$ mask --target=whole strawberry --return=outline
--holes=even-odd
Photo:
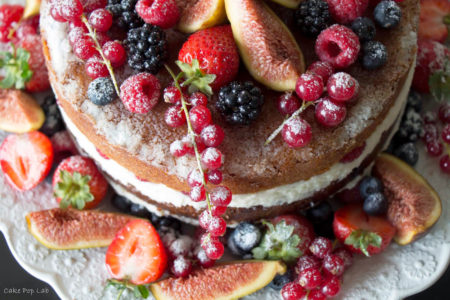
[[[448,17],[450,14],[450,1],[434,0],[421,0],[420,22],[419,27],[418,35],[419,39],[430,39],[441,42],[444,42],[448,35],[448,29],[449,21]]]
[[[239,54],[233,36],[230,25],[224,25],[202,30],[192,34],[189,38],[183,45],[179,53],[178,59],[182,62],[189,64],[196,58],[199,62],[200,69],[203,73],[212,74],[216,76],[215,81],[209,86],[216,90],[234,79],[239,69]]]
[[[88,209],[96,207],[104,197],[108,188],[107,182],[101,173],[100,173],[92,159],[78,155],[64,159],[61,163],[60,163],[55,172],[53,178],[53,185],[54,193],[61,207],[64,208],[71,206],[78,209]]]

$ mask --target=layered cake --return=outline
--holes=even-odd
[[[247,125],[231,124],[219,109],[217,103],[220,91],[215,89],[208,102],[213,122],[224,129],[225,139],[219,148],[224,158],[222,184],[230,188],[234,196],[223,217],[229,225],[244,220],[253,220],[270,217],[311,206],[344,188],[370,167],[377,154],[384,148],[395,131],[405,105],[414,70],[419,0],[408,0],[397,3],[401,9],[400,23],[391,29],[377,27],[376,40],[386,46],[387,60],[382,66],[371,69],[364,66],[360,59],[344,70],[359,82],[359,94],[346,104],[346,119],[336,126],[328,127],[317,121],[313,107],[306,108],[301,117],[311,125],[312,139],[303,147],[290,147],[279,134],[269,144],[265,141],[283,122],[286,117],[277,111],[277,100],[285,91],[294,90],[295,86],[283,87],[271,85],[257,76],[248,57],[265,56],[263,45],[270,44],[269,50],[280,49],[278,66],[266,66],[269,80],[275,81],[286,74],[269,72],[286,62],[286,71],[295,63],[293,69],[299,75],[305,71],[303,65],[308,66],[318,60],[316,38],[307,37],[297,26],[296,15],[293,10],[269,1],[265,4],[257,0],[240,0],[226,6],[226,13],[230,16],[230,6],[241,5],[243,10],[233,16],[245,20],[256,18],[254,32],[243,25],[244,34],[238,30],[230,17],[232,31],[239,47],[241,58],[238,74],[232,79],[239,82],[250,81],[259,88],[264,99],[259,116]],[[69,40],[69,24],[55,21],[50,12],[49,1],[44,1],[41,10],[41,29],[47,65],[53,90],[57,96],[59,106],[67,126],[80,150],[93,158],[117,193],[159,215],[170,215],[194,223],[206,206],[206,202],[194,202],[189,198],[188,173],[198,165],[194,156],[174,157],[169,150],[172,142],[182,139],[186,134],[186,126],[173,128],[166,125],[164,115],[170,104],[164,102],[162,92],[158,103],[149,111],[143,114],[130,112],[120,99],[103,106],[94,104],[88,97],[87,92],[92,79],[86,74],[86,62],[76,56]],[[291,32],[301,51],[299,56],[293,49],[298,61],[290,59],[283,36],[273,32],[264,36],[264,30],[274,24],[257,20],[267,13],[266,19],[279,18],[287,27],[279,27]],[[173,71],[181,48],[190,35],[178,27],[164,30],[167,38],[168,57],[165,61]],[[119,87],[130,75],[139,73],[129,62],[114,69]],[[161,68],[155,73],[163,90],[173,82],[165,68]],[[247,49],[238,42],[238,34],[245,37]],[[258,28],[262,28],[264,38],[261,42]],[[219,26],[227,26],[228,20],[224,19]],[[192,7],[196,1],[185,1]],[[186,8],[180,2],[180,11]],[[252,35],[256,35],[252,45]]]

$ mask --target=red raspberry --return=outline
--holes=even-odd
[[[332,15],[333,19],[342,24],[347,24],[351,22],[357,18],[362,16],[367,7],[369,3],[369,0],[326,0],[328,3],[330,14]]]
[[[139,0],[137,3],[135,8],[140,17],[147,23],[151,24],[156,25],[164,29],[170,28],[176,25],[180,16],[180,12],[179,11],[175,0]]]
[[[363,145],[360,146],[355,148],[351,151],[346,154],[340,161],[342,163],[348,163],[353,161],[359,157],[363,152],[366,146],[366,142],[364,142]]]
[[[211,192],[210,196],[211,200],[211,203],[216,206],[223,206],[225,207],[229,205],[232,199],[232,194],[230,189],[224,186],[219,186],[214,188]]]
[[[296,117],[286,122],[282,129],[282,136],[285,142],[291,147],[303,147],[308,144],[312,137],[312,133],[310,124],[306,120]]]
[[[280,96],[277,100],[277,108],[282,115],[290,115],[300,108],[301,104],[297,97],[291,92],[289,93],[285,93]]]
[[[173,261],[170,270],[171,272],[174,276],[179,278],[186,277],[192,272],[192,263],[190,260],[183,256],[177,256]]]
[[[304,73],[298,78],[296,85],[296,92],[300,99],[307,101],[314,101],[318,99],[323,92],[324,84],[321,76],[311,73]]]
[[[317,257],[323,259],[326,255],[330,253],[332,249],[332,243],[329,239],[322,237],[317,237],[311,244],[309,248],[312,254]]]
[[[201,154],[201,161],[202,165],[205,169],[214,170],[220,168],[223,162],[223,157],[221,152],[217,148],[211,147],[207,147]]]
[[[310,255],[304,255],[298,259],[295,269],[296,273],[298,274],[304,270],[311,268],[320,268],[321,264],[321,261],[317,257]]]
[[[315,108],[315,116],[318,122],[325,126],[330,127],[334,127],[338,125],[344,121],[346,116],[347,110],[345,106],[339,103],[332,102],[329,97],[325,97],[320,99],[317,104]]]
[[[79,58],[83,60],[87,60],[88,59],[97,53],[94,42],[92,40],[85,38],[87,39],[80,39],[76,41],[73,47],[74,54]]]
[[[194,130],[196,133],[200,133],[204,127],[205,127],[210,124],[212,119],[211,114],[211,113],[207,107],[203,105],[198,105],[190,109],[189,114],[189,118]]]
[[[187,181],[187,182],[190,187],[201,186],[203,185],[203,181],[201,177],[201,173],[198,169],[194,169],[188,174]],[[207,182],[206,177],[205,175],[205,182]]]
[[[204,144],[209,147],[215,147],[219,146],[222,142],[225,136],[223,129],[219,126],[215,124],[211,124],[206,126],[202,129],[200,136]]]
[[[356,97],[359,91],[359,84],[357,80],[347,73],[343,72],[339,72],[332,75],[329,79],[327,83],[327,91],[330,97],[335,101],[341,102],[345,102],[350,100]]]
[[[113,17],[111,13],[107,10],[103,8],[99,8],[99,9],[94,10],[90,15],[88,20],[91,26],[95,29],[100,32],[105,32],[109,30],[109,29],[112,25],[113,21]]]
[[[315,48],[316,53],[322,61],[328,62],[335,68],[346,68],[355,62],[358,56],[360,49],[359,37],[350,29],[342,25],[336,24],[322,31],[317,38]]]
[[[7,42],[10,40],[9,35],[11,30],[14,26],[14,22],[15,23],[19,22],[22,16],[24,9],[24,7],[20,5],[15,5],[5,4],[0,6],[0,42]]]
[[[184,111],[178,106],[170,106],[166,111],[164,117],[164,119],[167,125],[174,128],[182,126],[187,123],[186,122],[186,117]]]
[[[53,7],[57,10],[58,14],[67,21],[72,21],[79,20],[83,12],[83,7],[80,1],[78,0],[54,0],[52,3]]]
[[[87,74],[90,78],[95,79],[101,77],[105,77],[109,76],[109,72],[100,55],[97,54],[88,59],[85,65],[85,70]]]
[[[292,282],[288,283],[282,288],[281,293],[283,300],[295,300],[302,299],[305,295],[306,297],[307,292],[302,286],[295,282]]]
[[[208,102],[208,97],[204,94],[200,92],[195,92],[191,94],[188,101],[192,106],[202,105],[206,106]]]
[[[336,276],[328,276],[324,281],[320,290],[325,296],[332,297],[338,294],[340,290],[340,282],[338,277]]]
[[[438,115],[440,120],[445,124],[449,124],[450,122],[450,104],[446,103],[447,104],[442,104],[439,108]]]
[[[207,174],[207,178],[209,182],[215,185],[217,185],[221,183],[223,178],[223,175],[221,171],[216,169],[217,170],[210,170]]]
[[[308,73],[312,73],[321,76],[324,83],[327,82],[329,77],[334,73],[334,69],[330,63],[321,61],[316,61],[309,66],[307,70]]]
[[[83,26],[81,27],[75,27],[70,30],[68,34],[68,38],[69,42],[72,47],[80,40],[85,39],[89,39],[88,35],[87,37],[88,32],[87,28]]]
[[[201,202],[206,200],[206,191],[204,186],[202,185],[200,186],[196,186],[191,188],[190,193],[189,195],[191,200],[195,202]]]
[[[222,218],[218,216],[212,216],[210,219],[207,230],[212,235],[210,236],[218,237],[224,235],[226,231],[226,223],[223,218]]]
[[[305,288],[309,290],[317,287],[321,284],[322,280],[322,275],[319,269],[317,268],[309,268],[305,270],[304,270],[299,273],[298,279],[298,283]]]
[[[159,81],[154,75],[147,73],[140,73],[130,77],[124,81],[120,88],[120,97],[126,109],[134,113],[145,114],[149,112],[157,103],[159,99],[161,86]]]

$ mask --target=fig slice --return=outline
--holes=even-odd
[[[128,222],[136,218],[131,216],[117,213],[102,212],[93,210],[88,210],[64,209],[57,208],[53,209],[34,212],[29,213],[26,217],[29,231],[40,243],[49,248],[59,250],[78,249],[96,247],[104,247],[109,246],[118,230],[125,226]]]
[[[299,5],[303,0],[271,0],[274,2],[286,7],[293,9],[297,8]]]
[[[251,75],[258,81],[270,88],[277,91],[285,91],[294,90],[297,79],[304,72],[305,66],[303,54],[293,35],[287,27],[267,5],[263,1],[257,0],[225,0],[225,6],[228,18],[231,24],[234,37],[242,59]]]
[[[437,222],[441,214],[442,206],[439,196],[429,183],[409,165],[397,158],[391,155],[383,153],[376,160],[373,172],[374,176],[378,177],[384,184],[386,196],[388,200],[388,211],[387,215],[388,219],[397,230],[394,240],[401,245],[405,245],[410,243],[422,235]]]
[[[153,284],[150,287],[154,297],[158,300],[176,300],[181,299],[186,300],[190,299],[195,300],[218,299],[237,299],[250,294],[262,288],[271,282],[276,275],[285,273],[286,269],[285,265],[278,261],[255,261],[239,261],[218,265],[214,267],[206,269],[198,269],[194,271],[186,278],[169,278]]]
[[[180,19],[178,23],[178,29],[183,32],[187,33],[191,33],[224,23],[226,19],[224,0],[176,0],[180,13]]]

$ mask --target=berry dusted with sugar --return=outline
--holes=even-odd
[[[204,186],[202,185],[200,186],[195,186],[191,188],[189,195],[190,199],[194,202],[201,202],[206,200],[206,191]]]
[[[0,42],[6,43],[6,42],[10,41],[11,35],[10,37],[11,30],[20,20],[22,16],[24,9],[25,8],[21,5],[4,4],[0,6]]]
[[[189,96],[188,103],[192,105],[193,106],[202,105],[206,106],[208,102],[208,98],[204,93],[200,92],[194,92]]]
[[[300,108],[301,104],[298,98],[291,92],[287,92],[278,97],[277,102],[277,108],[279,112],[283,115],[290,115]]]
[[[198,169],[194,169],[190,171],[187,177],[187,182],[190,187],[201,186],[203,185],[203,181],[201,173]],[[206,183],[208,182],[206,176],[204,179]]]
[[[94,42],[90,39],[79,39],[74,43],[73,47],[73,51],[75,55],[79,58],[83,60],[86,60],[97,54],[97,50],[96,50]]]
[[[210,259],[207,255],[205,251],[202,247],[196,247],[196,248],[194,251],[194,255],[201,267],[205,268],[209,268],[213,266],[215,264],[215,260]]]
[[[163,94],[164,101],[167,103],[169,103],[177,105],[181,105],[181,93],[177,87],[173,86],[169,86],[164,89]]]
[[[44,123],[39,130],[43,133],[49,137],[53,136],[56,133],[64,129],[64,123],[56,102],[55,96],[46,96],[40,104],[43,110],[45,115],[45,119]]]
[[[146,24],[141,27],[130,29],[127,34],[127,38],[124,40],[124,44],[127,50],[127,60],[130,67],[140,72],[145,71],[155,74],[159,72],[168,56],[166,34],[160,27],[149,24]]]
[[[211,183],[211,184],[218,185],[222,182],[223,178],[223,175],[221,171],[216,169],[217,170],[210,170],[207,174],[207,181]]]
[[[418,141],[420,137],[424,135],[424,127],[422,118],[419,113],[417,113],[412,107],[407,107],[403,117],[399,128],[395,135],[395,140],[399,141],[403,143],[409,142],[413,142]]]
[[[307,121],[297,116],[289,120],[283,125],[282,132],[282,136],[284,141],[291,147],[303,147],[307,145],[310,141],[312,137],[312,133],[311,126]]]
[[[372,215],[384,215],[387,211],[388,207],[388,203],[387,199],[384,194],[380,192],[376,192],[376,193],[369,194],[364,200],[363,207],[363,209],[367,214]]]
[[[89,16],[88,20],[90,25],[96,30],[101,32],[105,32],[109,30],[109,29],[112,25],[113,21],[113,17],[111,13],[107,10],[102,8],[94,10]]]
[[[362,65],[364,69],[371,70],[377,69],[381,67],[386,64],[388,57],[386,46],[382,43],[378,41],[369,41],[363,44],[362,51],[363,55],[362,56]]]
[[[171,241],[167,248],[171,256],[175,257],[182,256],[190,256],[194,243],[193,239],[190,236],[186,235],[179,235],[175,240]]]
[[[337,276],[329,276],[324,279],[324,281],[321,287],[320,292],[327,297],[332,297],[338,294],[340,290],[340,284],[339,277]]]
[[[173,261],[171,267],[170,266],[170,271],[175,277],[179,278],[183,278],[188,276],[192,271],[192,264],[191,260],[190,260],[184,256],[177,256]]]
[[[176,140],[170,144],[169,150],[171,154],[175,157],[181,157],[187,154],[188,150],[188,145],[182,141],[180,140]]]
[[[328,79],[327,84],[327,91],[329,95],[334,101],[341,102],[345,102],[355,98],[359,92],[359,84],[357,80],[349,74],[344,72],[339,72],[334,74]]]
[[[220,168],[223,162],[223,157],[221,151],[216,148],[212,147],[207,147],[201,154],[201,161],[202,165],[205,169],[214,170]]]
[[[308,0],[301,2],[299,6],[295,12],[295,16],[294,16],[297,27],[305,34],[312,37],[316,36],[323,30],[328,27],[331,22],[331,18],[327,2],[322,0]]]
[[[423,116],[423,122],[426,124],[436,124],[437,120],[437,115],[432,111],[426,111]]]
[[[384,0],[377,4],[374,10],[374,19],[377,24],[378,25],[383,28],[388,29],[396,27],[400,23],[401,15],[402,15],[401,10],[396,1],[388,0]]]
[[[225,118],[227,122],[240,125],[248,125],[258,117],[264,102],[264,97],[260,89],[251,82],[250,81],[242,82],[234,81],[225,86],[220,89],[218,98],[216,105],[219,110]]]
[[[440,106],[438,112],[439,119],[445,124],[449,124],[450,122],[450,105],[449,103],[445,103]]]
[[[328,239],[323,237],[317,237],[317,238],[313,240],[309,248],[309,249],[312,254],[318,258],[322,259],[332,251],[332,244],[331,240]]]
[[[211,191],[210,195],[211,203],[216,206],[227,206],[231,203],[232,199],[232,194],[230,189],[224,186],[217,186]]]
[[[294,271],[293,273],[292,269],[288,269],[283,275],[277,274],[279,275],[276,275],[269,285],[272,289],[279,291],[280,290],[286,285],[292,281],[293,281],[294,277]]]
[[[164,119],[167,125],[171,127],[178,127],[182,126],[187,123],[186,122],[186,117],[184,113],[181,108],[182,107],[176,106],[170,106],[166,111],[164,117]]]
[[[324,87],[324,84],[321,76],[313,73],[304,73],[298,78],[295,89],[298,96],[304,101],[314,101],[318,99],[322,95]]]
[[[114,19],[114,23],[121,28],[126,30],[127,29],[141,27],[145,22],[140,18],[135,10],[135,6],[138,0],[108,0],[108,4],[105,9],[109,10],[113,15]]]
[[[229,238],[234,244],[238,251],[238,253],[233,253],[241,256],[246,253],[248,253],[259,244],[262,236],[261,230],[255,225],[251,223],[247,222],[242,222],[238,224],[238,225],[230,235]]]
[[[51,5],[55,8],[58,13],[59,16],[67,21],[75,21],[80,19],[83,12],[83,7],[80,1],[78,0],[64,0],[62,1],[53,1]]]
[[[206,254],[210,259],[217,260],[221,258],[224,252],[224,245],[220,242],[218,238],[210,236],[211,237],[202,237],[201,242],[202,248],[205,250]]]
[[[365,176],[367,177],[364,177],[359,185],[359,188],[360,194],[363,198],[363,199],[367,198],[370,194],[377,193],[382,193],[383,191],[383,185],[381,181],[378,178],[370,176]]]
[[[226,213],[227,207],[225,206],[213,206],[211,210],[212,217],[213,216],[221,216]]]
[[[108,69],[100,55],[96,54],[88,59],[85,65],[85,70],[87,75],[92,79],[96,79],[100,77],[108,77],[109,73]]]
[[[214,237],[219,237],[224,235],[226,231],[226,224],[225,220],[221,217],[212,215],[209,222],[207,229],[207,230],[213,238]]]
[[[334,73],[334,69],[332,65],[330,63],[322,61],[316,61],[309,66],[307,70],[308,73],[313,73],[318,75],[322,77],[323,82],[326,83],[331,75]]]
[[[337,102],[332,101],[329,97],[325,97],[320,99],[319,100],[315,107],[315,117],[318,122],[323,125],[329,127],[334,127],[338,125],[344,121],[347,113],[347,110],[344,104]]]
[[[320,289],[314,289],[316,290],[311,290],[308,295],[308,300],[325,300],[327,298],[326,295],[324,295]]]
[[[118,67],[122,66],[125,62],[126,58],[126,52],[123,46],[117,41],[106,41],[102,47],[102,50],[105,57],[110,61],[112,66],[114,67]]]
[[[90,101],[95,104],[101,106],[106,105],[112,102],[116,97],[116,92],[112,80],[108,77],[100,77],[92,81],[90,84],[89,83],[87,94]]]
[[[324,272],[329,275],[341,276],[344,272],[345,268],[345,264],[343,259],[339,256],[334,254],[330,254],[325,256],[322,263],[322,267]]]
[[[159,81],[154,75],[147,73],[139,73],[128,78],[123,82],[120,88],[120,97],[126,109],[134,113],[145,114],[149,112],[157,103],[159,99],[161,86]]]
[[[414,109],[417,113],[420,113],[422,109],[422,106],[423,102],[421,96],[417,93],[413,91],[410,91],[410,92],[407,99],[407,107],[410,108]]]
[[[307,291],[299,284],[297,282],[293,281],[285,285],[281,290],[281,295],[283,299],[284,300],[296,300],[301,299],[305,296],[307,295]]]
[[[360,49],[360,44],[358,36],[349,28],[339,24],[335,24],[321,32],[316,40],[315,51],[320,60],[330,63],[335,68],[347,68],[355,62],[358,56]]]
[[[327,0],[329,7],[330,12],[333,19],[342,24],[347,24],[351,22],[357,18],[362,16],[367,7],[369,3],[369,0]]]
[[[427,152],[430,156],[435,157],[439,156],[442,154],[443,150],[443,144],[438,140],[434,141],[431,141],[428,143],[426,145]]]
[[[393,154],[410,165],[413,166],[417,163],[419,156],[418,150],[415,144],[411,142],[409,142],[402,145],[395,149]]]
[[[88,32],[87,28],[85,26],[81,26],[79,27],[75,27],[69,30],[68,37],[69,42],[72,47],[76,44],[76,42],[82,39],[89,39],[88,35],[87,37]]]
[[[151,24],[156,25],[164,29],[170,28],[176,25],[180,16],[180,13],[175,0],[139,0],[136,5],[135,9],[139,16],[147,23]]]
[[[365,42],[373,40],[376,34],[376,28],[374,23],[370,18],[364,17],[358,17],[353,22],[352,21],[351,28],[359,38],[360,42]]]
[[[440,166],[441,170],[445,173],[450,174],[450,155],[444,155],[440,160]]]
[[[448,144],[450,144],[450,124],[447,124],[442,130],[441,136],[444,142]]]
[[[345,269],[349,268],[353,263],[353,254],[347,249],[343,247],[339,248],[338,248],[333,251],[333,254],[340,257],[344,262],[344,265]]]
[[[211,112],[210,111],[206,106],[202,105],[197,105],[189,110],[189,119],[193,128],[196,133],[200,133],[207,125],[211,124],[212,120]]]
[[[310,290],[316,288],[321,284],[322,280],[322,275],[319,269],[317,268],[309,268],[300,272],[298,278],[298,283],[303,287],[306,289]]]
[[[303,271],[312,268],[319,269],[321,266],[321,260],[315,256],[311,255],[305,255],[301,257],[300,257],[297,262],[295,267],[295,271],[298,275],[299,274]]]
[[[214,124],[211,124],[206,126],[201,130],[200,136],[205,146],[210,147],[217,147],[222,143],[225,136],[225,134],[222,128],[218,125]]]
[[[439,135],[438,129],[435,123],[426,123],[423,128],[424,128],[424,132],[423,139],[425,143],[428,143],[437,140]]]

